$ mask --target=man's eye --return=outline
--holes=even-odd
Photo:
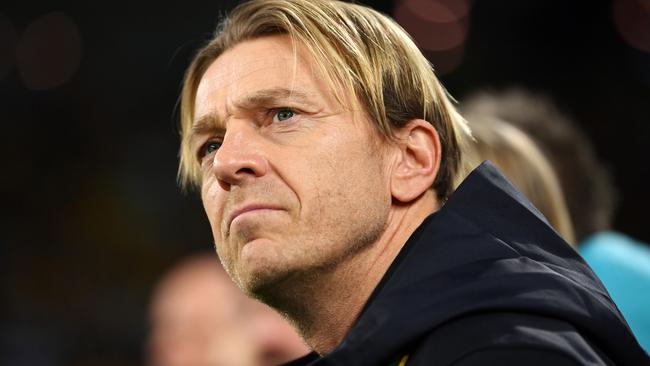
[[[206,156],[211,154],[216,151],[221,147],[221,142],[217,141],[208,141],[208,142],[204,144],[201,148],[199,153],[199,157],[202,158]]]
[[[278,109],[274,110],[273,121],[274,122],[282,122],[290,119],[295,116],[295,112],[293,110],[285,108],[280,108],[282,109]]]

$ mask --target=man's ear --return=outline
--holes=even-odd
[[[391,178],[391,193],[393,198],[401,202],[406,203],[415,199],[431,188],[439,170],[441,158],[441,144],[439,136],[436,130],[429,122],[419,119],[409,121],[404,127],[395,131],[399,148],[399,155],[393,170]]]

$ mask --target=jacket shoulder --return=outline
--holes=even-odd
[[[589,364],[594,365],[615,365],[595,345],[578,332],[569,322],[533,314],[498,312],[475,314],[454,319],[433,330],[414,346],[407,366],[432,365],[443,365],[466,366],[491,364],[506,365],[541,365],[568,366]]]

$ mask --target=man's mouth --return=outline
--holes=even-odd
[[[277,206],[265,204],[247,204],[237,208],[230,213],[227,220],[227,228],[230,228],[233,221],[239,217],[242,217],[248,214],[261,212],[266,211],[277,211],[282,209]]]

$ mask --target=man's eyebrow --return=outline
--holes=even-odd
[[[191,128],[191,133],[199,134],[213,131],[217,129],[222,119],[216,112],[211,112],[206,114],[205,114],[198,118],[193,124]]]
[[[195,121],[190,129],[189,134],[189,146],[193,146],[196,139],[200,136],[208,134],[213,134],[223,129],[219,127],[222,119],[216,112],[212,112],[204,115],[200,117]]]
[[[309,100],[308,94],[300,90],[284,88],[273,88],[269,89],[263,89],[243,97],[239,100],[235,101],[235,106],[245,109],[251,109],[256,107],[268,105],[283,100],[290,100],[302,103],[308,102]]]
[[[245,96],[233,103],[236,107],[244,109],[253,109],[262,106],[270,105],[285,100],[289,100],[301,103],[307,103],[309,100],[308,94],[300,90],[284,88],[272,88],[270,89],[263,89]],[[224,129],[223,125],[224,119],[215,111],[203,115],[194,122],[190,130],[189,142],[192,147],[193,141],[199,136],[218,132]]]

